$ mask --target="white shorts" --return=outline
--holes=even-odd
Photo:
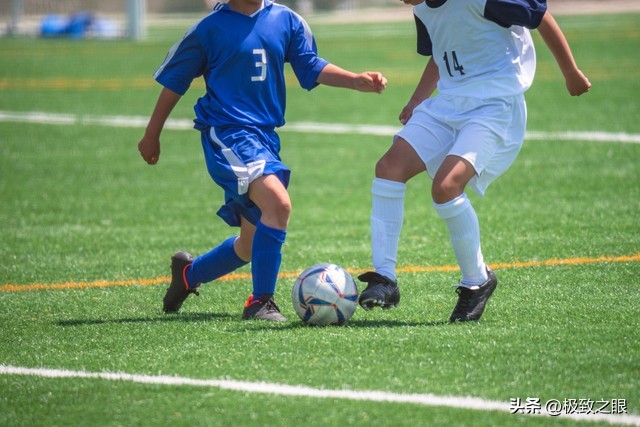
[[[524,95],[503,98],[481,99],[440,94],[426,100],[414,109],[412,117],[396,136],[404,139],[412,146],[426,166],[427,171],[432,179],[447,155],[461,156],[472,164],[477,174],[468,184],[478,195],[483,196],[489,184],[509,168],[519,153],[524,139],[526,128],[526,107]]]

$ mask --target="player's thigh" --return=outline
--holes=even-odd
[[[278,176],[274,174],[260,176],[249,184],[249,197],[260,209],[262,213],[261,221],[268,226],[280,229],[286,229],[291,211],[291,201],[287,189]]]
[[[226,127],[222,128],[211,128],[206,131],[202,132],[202,144],[209,173],[214,182],[225,190],[225,203],[217,213],[231,226],[241,226],[241,216],[255,225],[263,216],[259,206],[249,197],[249,189],[252,183],[263,176],[274,175],[279,179],[282,187],[287,187],[289,180],[289,168],[282,163],[278,154],[279,144],[279,138],[275,132],[258,129],[241,127]]]
[[[421,171],[425,169],[433,177],[453,145],[455,138],[455,130],[445,119],[448,114],[449,105],[438,97],[427,100],[414,109],[412,117],[396,136],[397,140],[403,140],[410,145],[415,154],[411,155],[411,162],[408,167],[408,173],[415,173],[419,164],[414,162],[416,156],[422,164]]]
[[[477,194],[484,195],[487,187],[510,167],[520,150],[526,129],[526,107],[523,96],[516,96],[508,98],[493,100],[485,100],[481,108],[473,110],[473,118],[462,127],[449,154],[461,157],[468,161],[474,168],[476,175],[472,177],[469,184]],[[478,117],[478,109],[483,115]]]
[[[473,165],[476,173],[480,175],[491,162],[499,148],[504,146],[504,136],[506,132],[506,125],[501,128],[497,126],[488,126],[489,120],[483,122],[474,121],[467,124],[460,130],[457,136],[456,141],[449,154],[461,157]]]
[[[475,169],[469,161],[461,157],[454,155],[448,155],[444,160],[434,176],[432,187],[432,197],[434,201],[439,204],[445,203],[457,197],[464,192],[464,189],[469,181],[476,175]]]
[[[402,182],[406,182],[414,176],[426,170],[424,163],[415,150],[406,140],[399,136],[394,139],[393,144],[389,149],[380,159],[377,163],[375,171],[376,177],[393,181]]]
[[[288,168],[281,161],[277,151],[279,144],[279,138],[275,132],[265,132],[259,129],[239,127],[227,127],[225,128],[212,128],[207,132],[203,132],[202,143],[208,170],[210,175],[215,182],[227,191],[242,196],[247,194],[250,184],[260,176],[270,174],[279,174],[285,181],[285,188],[288,183]]]

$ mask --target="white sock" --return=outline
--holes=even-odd
[[[395,281],[398,243],[403,222],[404,208],[404,197],[406,184],[379,178],[374,178],[372,186],[372,204],[371,225],[373,265],[376,272]]]
[[[433,204],[438,214],[445,222],[449,230],[451,242],[459,265],[462,273],[462,280],[461,285],[470,287],[482,284],[487,280],[486,266],[484,262],[481,250],[479,225],[476,213],[465,193],[452,200],[443,204]]]

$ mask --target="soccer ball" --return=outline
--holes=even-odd
[[[305,324],[321,326],[330,325],[343,325],[351,318],[357,307],[358,291],[357,286],[352,276],[344,269],[334,264],[322,263],[309,267],[299,275],[292,289],[292,303],[297,314]]]

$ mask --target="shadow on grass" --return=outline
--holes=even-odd
[[[147,317],[112,319],[91,319],[69,320],[62,320],[55,323],[59,326],[83,326],[90,325],[113,324],[143,323],[164,322],[198,322],[218,320],[223,320],[227,321],[240,319],[238,315],[233,315],[226,313],[181,313],[179,314],[163,314],[157,317]]]
[[[56,322],[57,326],[68,327],[111,324],[151,323],[160,322],[205,322],[214,321],[237,322],[238,326],[237,330],[279,330],[305,328],[323,329],[328,328],[348,328],[352,329],[369,328],[427,327],[434,327],[448,325],[448,321],[416,322],[384,319],[376,320],[352,320],[343,326],[320,326],[306,325],[296,319],[285,322],[249,321],[249,322],[242,321],[239,314],[219,313],[209,313],[197,312],[191,313],[163,314],[157,317],[131,317],[115,319],[95,319],[61,320]]]
[[[441,326],[451,324],[447,321],[436,321],[422,322],[412,321],[390,320],[374,320],[368,319],[366,320],[353,320],[348,322],[347,327],[358,328],[362,327],[371,328],[384,328],[407,327],[425,326],[430,327]]]

